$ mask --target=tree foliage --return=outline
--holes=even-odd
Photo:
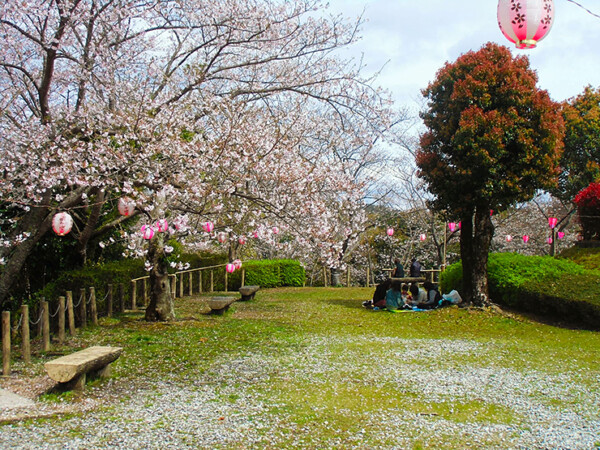
[[[600,239],[600,183],[590,183],[590,185],[577,194],[574,201],[577,206],[578,217],[582,228],[584,239],[588,240],[595,239]]]
[[[462,222],[461,239],[461,256],[466,273],[464,291],[467,300],[480,304],[488,301],[486,276],[487,256],[494,230],[490,210],[502,211],[517,202],[529,200],[539,188],[548,188],[556,183],[558,172],[557,162],[562,148],[562,121],[559,109],[546,92],[536,87],[537,77],[525,56],[513,57],[506,47],[488,43],[478,51],[468,52],[439,70],[435,79],[423,92],[429,106],[421,115],[427,130],[421,135],[421,146],[416,155],[419,174],[426,182],[434,197],[433,204],[435,208]]]
[[[600,88],[594,89],[588,85],[582,94],[567,101],[563,106],[563,114],[565,125],[564,150],[560,163],[561,169],[558,186],[553,193],[565,201],[572,201],[577,193],[588,186],[592,182],[600,182]]]

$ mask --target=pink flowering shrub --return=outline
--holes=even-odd
[[[600,183],[591,183],[588,187],[579,192],[575,198],[574,201],[577,206],[579,220],[583,230],[583,236],[585,240],[600,239]]]

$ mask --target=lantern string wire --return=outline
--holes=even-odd
[[[597,14],[593,12],[576,1],[574,0],[567,0],[567,1],[572,3],[583,9],[588,13],[593,16],[600,19],[600,15]]]

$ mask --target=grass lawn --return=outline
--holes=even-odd
[[[259,291],[252,302],[238,302],[223,316],[209,316],[202,298],[177,299],[177,323],[145,323],[139,313],[101,321],[102,326],[86,329],[70,340],[72,346],[107,345],[124,346],[124,353],[115,364],[111,380],[93,382],[83,394],[44,395],[45,403],[82,405],[98,400],[94,410],[0,426],[0,440],[17,436],[29,445],[38,441],[50,446],[76,448],[416,448],[600,448],[600,332],[564,329],[534,322],[520,316],[454,307],[419,313],[369,312],[360,303],[371,296],[372,288],[284,288]],[[25,375],[38,375],[45,360],[41,357],[31,369],[14,364]]]

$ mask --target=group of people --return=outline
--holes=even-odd
[[[404,267],[398,257],[394,261],[395,267],[390,275],[394,278],[405,278],[405,272]],[[422,267],[419,261],[415,258],[412,258],[409,273],[409,277],[421,277],[421,271]]]
[[[375,310],[386,309],[390,311],[399,310],[428,310],[443,306],[460,303],[462,300],[458,292],[454,290],[446,295],[441,295],[436,285],[429,281],[424,281],[422,288],[416,283],[406,284],[395,278],[404,278],[404,269],[399,259],[395,258],[395,267],[391,274],[392,276],[381,283],[376,288],[372,300],[363,302],[363,306]],[[421,276],[421,265],[414,257],[411,262],[410,271],[410,277],[417,278]]]
[[[427,281],[423,283],[423,287],[419,287],[417,283],[407,284],[390,278],[381,283],[377,286],[372,300],[364,302],[363,306],[376,310],[385,309],[390,310],[409,309],[414,310],[415,308],[423,310],[437,308],[442,297],[434,284]]]

